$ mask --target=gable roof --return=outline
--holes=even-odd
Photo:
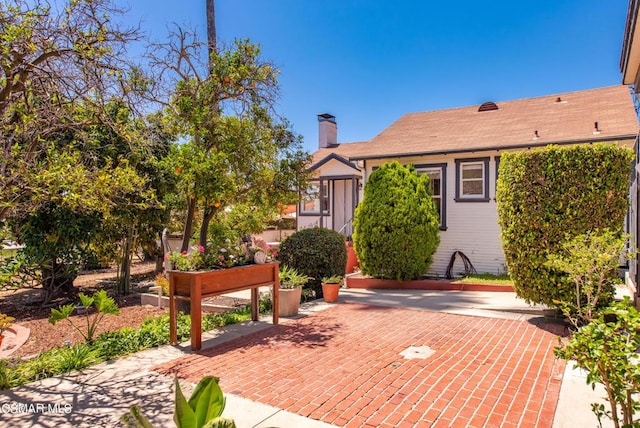
[[[321,148],[313,153],[311,162],[312,168],[329,156],[333,154],[337,155],[344,159],[348,160],[355,156],[363,153],[369,143],[370,142],[356,142],[352,143],[344,143],[328,148]]]
[[[313,171],[321,167],[332,160],[335,160],[340,163],[344,165],[357,171],[361,171],[355,164],[351,162],[347,159],[333,152],[316,162],[316,156],[314,156],[314,161],[312,165],[309,169],[309,171]]]
[[[638,121],[629,90],[625,85],[607,87],[496,103],[498,109],[479,111],[479,105],[457,108],[406,114],[368,142],[342,144],[334,148],[320,150],[314,154],[314,161],[323,159],[331,151],[351,160],[491,150],[524,148],[552,144],[564,144],[634,139],[638,132]],[[598,125],[599,133],[594,134],[596,121]]]

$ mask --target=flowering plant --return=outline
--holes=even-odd
[[[184,251],[182,252],[175,251],[168,254],[168,259],[173,265],[174,269],[181,271],[192,271],[199,270],[204,268],[205,250],[204,246],[196,246],[198,247],[193,247],[191,252]]]
[[[168,260],[172,263],[175,270],[184,271],[192,271],[216,269],[226,268],[253,263],[253,257],[256,250],[247,245],[228,245],[214,249],[210,248],[208,249],[200,245],[192,247],[190,252],[185,251],[181,252],[175,251],[168,254]]]
[[[259,238],[254,238],[253,244],[259,251],[263,251],[265,253],[268,260],[275,260],[277,256],[278,252],[277,251],[278,248],[279,247],[267,244],[263,239]]]

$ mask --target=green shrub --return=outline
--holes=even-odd
[[[98,350],[94,349],[85,343],[82,343],[66,348],[61,348],[55,353],[55,357],[59,370],[63,373],[75,370],[80,370],[95,364],[102,362]]]
[[[61,373],[60,360],[57,356],[60,348],[55,348],[37,355],[35,358],[27,360],[20,364],[16,365],[15,369],[17,372],[16,378],[29,382],[51,377]]]
[[[136,352],[144,348],[140,347],[138,338],[139,334],[139,331],[129,327],[124,327],[117,331],[107,332],[101,333],[92,344],[93,348],[97,350],[100,356],[106,360]]]
[[[403,280],[418,279],[427,272],[439,244],[439,216],[429,190],[429,178],[426,174],[418,175],[413,166],[403,166],[394,160],[373,171],[365,186],[363,199],[356,209],[354,221],[354,245],[362,272],[377,278]]]
[[[17,386],[27,383],[27,381],[22,378],[20,373],[15,369],[15,364],[10,363],[8,360],[0,359],[0,390],[6,390],[11,388]]]
[[[573,301],[553,301],[575,327],[589,322],[595,315],[597,310],[607,306],[612,302],[615,294],[615,283],[619,282],[617,271],[627,239],[619,234],[605,230],[590,232],[576,236],[563,244],[563,252],[556,254],[551,254],[545,266],[559,270],[568,274],[568,279],[573,283],[575,288]]]
[[[621,230],[627,209],[627,197],[633,152],[629,149],[609,144],[594,144],[590,145],[558,147],[554,146],[524,152],[504,153],[501,158],[497,188],[497,201],[503,248],[509,272],[517,294],[528,302],[553,305],[555,301],[574,301],[575,288],[565,273],[546,264],[549,255],[560,252],[565,241],[588,231],[609,229],[617,232]]]
[[[322,296],[321,278],[336,275],[344,275],[346,267],[346,252],[345,237],[335,231],[316,227],[301,230],[289,236],[281,243],[277,258],[284,265],[294,269],[301,274],[312,278],[304,287],[314,291],[317,298]]]
[[[555,349],[556,356],[566,360],[575,360],[577,367],[587,371],[586,382],[594,388],[596,383],[602,384],[606,391],[610,407],[608,412],[603,404],[592,403],[592,409],[600,422],[605,415],[612,420],[615,427],[640,427],[640,420],[634,419],[634,415],[640,408],[640,401],[636,401],[640,390],[640,369],[637,352],[640,347],[640,313],[631,306],[627,297],[624,302],[616,303],[586,325],[574,332],[568,344]]]

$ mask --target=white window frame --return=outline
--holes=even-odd
[[[473,159],[456,159],[456,196],[455,200],[459,202],[489,202],[489,182],[488,178],[489,172],[489,158],[475,158]],[[464,182],[480,182],[481,184],[482,193],[478,194],[464,194]],[[476,168],[480,167],[483,176],[479,178],[464,178],[464,172],[471,167]]]
[[[460,170],[460,198],[485,198],[484,184],[486,172],[483,162],[465,162],[461,163]],[[465,188],[464,184],[471,182],[478,182],[482,185],[479,187],[482,189],[481,193],[465,193],[464,187]],[[465,172],[471,170],[481,170],[481,177],[477,178],[464,178]]]

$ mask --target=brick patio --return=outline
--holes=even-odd
[[[561,326],[550,324],[535,325],[530,322],[456,315],[433,312],[352,304],[338,304],[331,308],[300,319],[286,320],[281,324],[198,353],[185,356],[154,368],[159,373],[174,374],[196,383],[204,375],[220,376],[223,391],[328,423],[349,427],[400,427],[423,426],[450,427],[551,427],[561,384],[564,362],[555,358],[553,352]],[[399,353],[411,346],[429,346],[436,353],[426,359],[405,359]]]

